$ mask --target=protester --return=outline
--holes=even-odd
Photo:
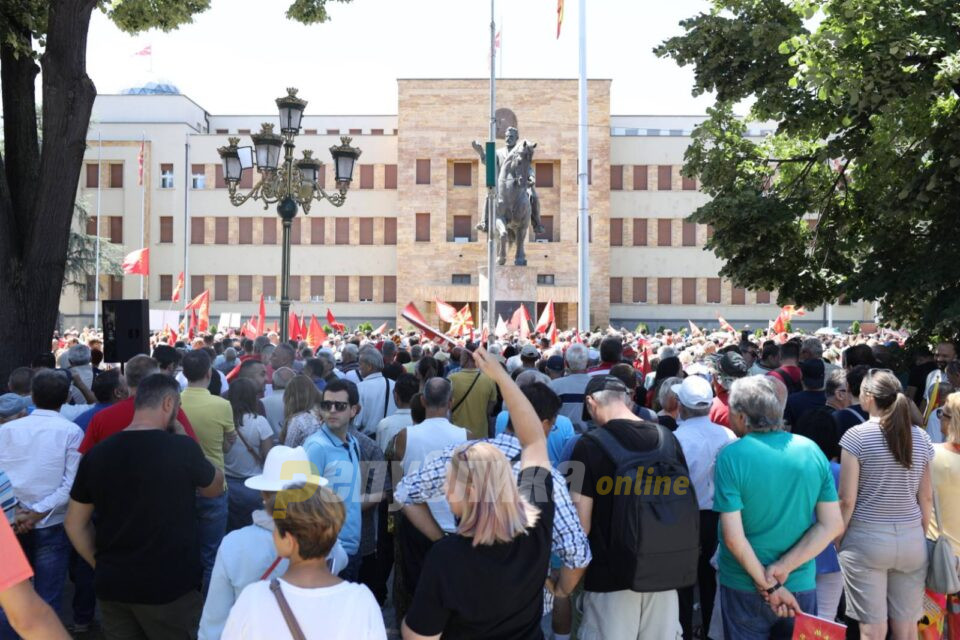
[[[933,489],[939,503],[939,518],[931,518],[927,536],[935,541],[942,533],[950,540],[954,553],[960,558],[960,393],[956,392],[949,395],[941,411],[941,426],[943,430],[944,442],[934,446],[935,453],[931,466],[931,477]]]
[[[779,366],[775,369],[767,374],[773,376],[785,385],[789,394],[802,391],[802,382],[803,373],[799,366],[799,359],[800,345],[795,341],[790,340],[779,347]]]
[[[599,353],[600,357],[600,363],[596,366],[589,369],[587,374],[594,375],[604,375],[608,373],[613,366],[621,362],[623,347],[622,341],[620,337],[608,336],[601,341]]]
[[[657,400],[658,404],[661,408],[657,414],[657,422],[661,425],[667,427],[671,432],[675,432],[678,427],[679,410],[680,405],[675,388],[683,382],[683,378],[677,377],[671,377],[663,380],[659,388]]]
[[[262,400],[265,417],[273,432],[275,441],[279,437],[284,417],[284,396],[286,388],[290,382],[297,374],[292,368],[284,367],[276,370],[273,375],[272,393]]]
[[[319,407],[321,396],[313,382],[306,376],[301,374],[295,377],[288,383],[284,393],[284,417],[278,442],[288,447],[295,447],[302,446],[305,440],[320,429],[320,421],[316,413]]]
[[[413,424],[410,407],[410,403],[414,395],[418,393],[419,383],[414,375],[407,373],[403,373],[396,379],[393,392],[397,411],[391,415],[381,420],[376,429],[376,442],[385,454],[397,433]]]
[[[363,380],[358,385],[360,401],[360,412],[356,419],[356,424],[359,431],[372,437],[376,436],[376,429],[381,420],[387,417],[397,410],[393,396],[394,382],[381,374],[384,365],[382,355],[374,347],[367,347],[360,352],[358,370]]]
[[[262,506],[262,496],[256,491],[247,488],[244,481],[263,472],[263,465],[268,453],[274,444],[274,434],[266,418],[257,414],[257,395],[254,383],[244,378],[239,378],[230,386],[229,399],[237,441],[224,453],[224,472],[228,487],[228,513],[226,533],[252,523],[251,514]],[[288,371],[293,371],[284,367],[277,372]]]
[[[489,434],[490,418],[496,406],[498,398],[497,388],[491,379],[476,368],[472,353],[476,348],[475,343],[467,343],[459,358],[460,370],[448,376],[453,388],[451,415],[451,421],[467,430],[471,439],[487,438]]]
[[[768,340],[761,345],[760,355],[759,359],[754,362],[749,371],[749,375],[765,375],[777,369],[780,365],[780,347],[775,342]]]
[[[96,399],[94,405],[74,419],[75,423],[85,432],[90,421],[96,413],[128,397],[129,393],[126,381],[121,375],[119,369],[113,369],[99,373],[92,385],[92,391]]]
[[[343,346],[341,353],[341,359],[338,368],[342,378],[348,379],[355,384],[359,384],[361,378],[359,374],[359,361],[358,363],[359,349],[355,344],[349,343]]]
[[[68,349],[67,354],[68,369],[72,375],[76,373],[87,388],[91,388],[95,377],[95,372],[91,364],[92,355],[91,350],[87,345],[77,344]],[[84,393],[75,385],[71,385],[69,395],[69,403],[79,405],[87,404],[87,399]]]
[[[588,361],[588,353],[586,347],[580,344],[572,344],[567,348],[564,358],[566,365],[566,374],[562,377],[551,382],[550,386],[560,398],[562,403],[559,413],[569,419],[578,433],[585,433],[586,425],[583,419],[584,390],[590,377],[586,372]]]
[[[716,373],[713,383],[714,398],[710,409],[709,418],[711,422],[729,428],[729,390],[733,382],[748,375],[749,368],[741,354],[733,350],[729,350],[722,354],[716,361],[715,367]]]
[[[802,390],[791,393],[788,397],[784,412],[784,422],[788,425],[796,425],[805,414],[826,405],[825,380],[825,370],[823,361],[819,359],[800,361],[799,367],[802,373],[801,384]]]
[[[844,408],[835,412],[833,416],[839,439],[849,428],[866,422],[869,417],[868,413],[860,404],[861,383],[871,367],[864,365],[859,365],[846,371],[847,393],[851,400],[851,404]]]

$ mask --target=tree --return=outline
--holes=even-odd
[[[207,0],[0,0],[0,92],[2,96],[4,148],[0,163],[0,388],[4,387],[9,372],[49,348],[65,272],[74,202],[86,143],[86,133],[97,89],[86,73],[85,58],[90,17],[95,7],[105,11],[120,28],[131,33],[151,28],[173,30],[210,6]],[[327,21],[326,0],[295,0],[287,10],[287,17],[307,24]],[[35,81],[42,68],[42,117],[39,137]]]
[[[960,330],[960,281],[956,269],[960,255],[955,240],[960,199],[960,36],[955,3],[948,0],[793,0],[714,0],[712,10],[681,22],[685,33],[664,42],[655,53],[695,67],[694,95],[714,91],[717,102],[695,131],[685,156],[684,175],[698,176],[711,201],[697,210],[689,219],[714,226],[714,236],[707,246],[726,262],[720,273],[739,286],[778,290],[780,301],[809,307],[839,299],[877,300],[885,323],[912,329],[922,336],[938,333],[955,336]],[[748,121],[777,123],[775,132],[759,140],[743,119],[734,116],[733,106],[751,102]]]
[[[77,201],[74,207],[75,214],[73,224],[69,233],[62,290],[70,286],[75,287],[83,295],[87,286],[87,276],[97,274],[97,237],[85,232],[89,215],[85,202]],[[122,254],[120,246],[112,243],[101,237],[99,251],[100,274],[105,275],[121,275]]]

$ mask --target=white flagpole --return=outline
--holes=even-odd
[[[145,172],[145,132],[142,131],[142,135],[140,152],[138,160],[138,178],[140,182],[141,192],[141,214],[140,218],[141,226],[141,249],[146,248],[146,237],[147,235],[145,225],[145,180],[144,176]],[[144,299],[145,295],[145,275],[140,274],[140,299]]]
[[[101,208],[101,173],[102,151],[102,133],[98,130],[98,150],[97,173],[97,203],[96,207],[95,272],[95,283],[94,281],[95,293],[94,328],[99,328],[100,296],[100,238]]]
[[[579,0],[579,73],[578,88],[579,98],[578,121],[578,194],[579,236],[578,281],[579,286],[578,327],[579,331],[590,331],[589,239],[590,235],[588,200],[588,172],[589,168],[588,151],[587,75],[586,64],[586,0]]]
[[[190,280],[189,269],[189,257],[188,253],[190,242],[189,234],[190,230],[189,200],[190,186],[190,166],[189,161],[190,149],[189,138],[185,138],[184,175],[184,264],[183,268],[184,278],[184,285],[181,291],[181,299],[184,303],[183,306],[186,307],[186,296],[193,295],[193,291],[187,289],[187,284]],[[189,328],[187,312],[184,308],[184,322],[185,330]]]
[[[503,60],[504,24],[502,15],[500,20],[499,37],[499,78],[503,79]]]

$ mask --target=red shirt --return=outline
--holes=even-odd
[[[238,357],[239,362],[231,371],[226,374],[226,379],[228,383],[232,383],[239,373],[241,366],[244,361],[253,359],[254,360],[261,361],[261,356],[257,354],[245,354]],[[267,382],[273,382],[269,378]],[[268,370],[268,376],[270,373]]]
[[[5,517],[0,517],[0,557],[4,558],[0,566],[0,593],[28,579],[33,576],[33,571],[25,556],[17,539]]]
[[[728,393],[724,390],[718,389],[709,411],[709,418],[711,422],[724,426],[729,427],[729,416]]]
[[[131,424],[134,414],[134,397],[129,397],[96,413],[89,423],[83,440],[78,449],[79,453],[85,454],[95,445],[108,437],[125,429]],[[178,409],[177,420],[192,439],[197,440],[196,434],[182,409]]]
[[[609,372],[615,364],[613,363],[601,363],[594,367],[587,369],[587,373],[590,374]]]

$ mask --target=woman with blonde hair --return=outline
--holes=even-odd
[[[284,391],[283,400],[284,416],[280,436],[280,444],[290,447],[302,446],[305,440],[319,429],[321,424],[316,412],[321,396],[314,383],[309,377],[301,374],[294,377],[287,385]]]
[[[444,638],[542,638],[541,625],[544,579],[548,571],[554,513],[552,480],[543,426],[529,401],[497,360],[480,347],[472,354],[480,370],[498,383],[521,447],[519,477],[514,475],[512,464],[497,447],[478,439],[460,446],[453,452],[446,480],[446,496],[452,512],[459,520],[457,532],[436,542],[428,552],[412,603],[401,628],[404,640],[424,640]],[[571,591],[575,585],[565,583],[556,588]]]
[[[960,558],[960,392],[954,392],[947,396],[945,404],[937,410],[943,436],[945,442],[934,445],[934,457],[931,467],[932,484],[939,503],[939,521],[932,519],[928,529],[928,537],[935,540],[941,533],[949,539],[956,555]]]
[[[911,421],[909,403],[893,373],[885,369],[870,369],[860,385],[860,405],[870,414],[867,421],[848,430],[841,439],[840,505],[846,529],[839,546],[839,556],[847,602],[846,614],[860,623],[861,639],[884,640],[889,626],[893,640],[916,638],[916,621],[921,617],[927,561],[925,535],[932,513],[932,488],[930,463],[935,453],[927,433]]]

